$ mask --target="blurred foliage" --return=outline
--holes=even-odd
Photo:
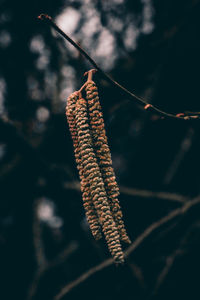
[[[127,88],[168,112],[199,111],[200,27],[200,0],[171,1],[143,0],[110,0],[28,1],[0,0],[0,178],[1,190],[0,213],[0,262],[3,281],[1,293],[2,299],[38,299],[53,299],[59,289],[88,269],[109,256],[104,243],[94,242],[86,222],[79,191],[69,188],[78,178],[73,155],[72,145],[65,117],[66,100],[70,93],[79,88],[84,82],[83,73],[91,67],[80,54],[57,34],[36,19],[41,12],[52,16],[61,28],[87,50],[101,67]],[[113,160],[119,184],[130,187],[158,191],[175,192],[192,197],[199,193],[199,125],[167,120],[161,120],[137,106],[122,93],[97,77]],[[83,297],[89,299],[138,299],[199,298],[199,265],[200,236],[198,214],[193,213],[173,225],[154,234],[130,258],[124,267],[112,267],[96,275],[65,297],[72,299]],[[129,234],[133,240],[150,224],[177,206],[178,204],[152,198],[147,199],[122,194],[120,198]],[[45,261],[53,260],[64,249],[73,249],[72,253],[61,263],[35,279],[37,288],[32,283],[40,262],[35,253],[42,253]],[[177,249],[180,241],[182,250],[161,287],[153,293],[159,275],[169,256]],[[135,274],[142,271],[139,282]]]

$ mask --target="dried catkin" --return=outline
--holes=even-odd
[[[90,192],[92,196],[93,202],[99,218],[99,221],[101,225],[110,251],[112,255],[116,262],[124,262],[124,255],[121,248],[120,239],[119,233],[112,215],[108,201],[107,196],[105,189],[104,184],[95,153],[93,147],[93,141],[91,135],[89,124],[87,103],[85,99],[82,98],[77,100],[76,104],[75,115],[76,124],[78,133],[78,137],[79,149],[81,155],[82,161],[82,166],[84,170],[84,174],[86,179],[90,185]]]
[[[91,80],[86,82],[85,86],[86,94],[86,98],[88,101],[88,106],[90,122],[91,133],[92,135],[93,143],[101,173],[104,181],[106,191],[109,198],[109,202],[113,217],[117,227],[120,235],[120,239],[130,244],[130,240],[127,234],[123,220],[123,217],[118,198],[119,193],[119,189],[116,180],[114,171],[112,166],[112,162],[110,150],[108,144],[105,128],[101,106],[99,101],[97,85]]]
[[[66,114],[73,142],[75,157],[77,165],[77,168],[79,172],[79,176],[81,181],[81,188],[84,208],[86,213],[86,215],[91,231],[93,235],[96,240],[100,239],[102,237],[101,232],[101,228],[99,223],[97,214],[95,209],[91,198],[89,182],[86,179],[84,174],[84,170],[82,164],[79,146],[78,143],[78,139],[77,128],[75,120],[75,106],[78,98],[78,94],[79,93],[75,92],[68,97],[67,101]]]

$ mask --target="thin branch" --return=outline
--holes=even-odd
[[[79,247],[78,243],[72,241],[65,249],[58,254],[55,258],[48,262],[48,264],[47,269],[49,270],[51,268],[57,267],[59,265],[65,262],[67,258],[69,258],[71,254],[72,254],[76,251],[77,251]]]
[[[27,300],[29,300],[33,299],[33,298],[36,293],[41,279],[47,271],[53,268],[58,266],[66,261],[68,257],[78,249],[78,244],[74,242],[72,242],[52,260],[47,260],[45,255],[45,251],[42,238],[42,230],[39,218],[38,217],[38,209],[41,202],[41,200],[37,199],[34,204],[33,215],[33,242],[35,251],[35,255],[37,264],[37,268],[31,283],[28,291]]]
[[[154,295],[158,293],[158,291],[166,278],[168,274],[172,268],[174,264],[176,258],[181,255],[183,254],[183,250],[182,250],[179,248],[172,253],[172,254],[166,258],[166,263],[164,267],[160,273],[155,285],[155,287],[152,294]]]
[[[186,196],[179,194],[175,193],[171,193],[162,191],[156,191],[146,190],[134,188],[123,186],[120,185],[120,193],[126,195],[134,196],[135,197],[148,198],[160,199],[168,201],[183,203],[187,202],[190,198]],[[71,182],[66,182],[64,185],[65,188],[72,190],[80,191],[80,185],[79,181],[75,181]]]
[[[28,292],[27,300],[29,300],[33,299],[38,289],[39,284],[41,279],[49,270],[55,268],[53,267],[57,267],[66,261],[70,256],[72,254],[78,249],[78,244],[71,242],[68,246],[53,259],[51,261],[47,261],[44,265],[39,266],[35,273],[29,289]]]
[[[193,128],[189,128],[186,133],[186,134],[181,142],[180,147],[180,148],[177,153],[176,153],[174,158],[168,169],[164,178],[163,182],[165,185],[169,185],[176,174],[179,168],[185,157],[191,148],[192,146],[195,135],[195,132]]]
[[[198,196],[198,197],[186,203],[181,207],[174,210],[156,222],[152,224],[138,237],[136,239],[131,246],[126,249],[125,253],[126,258],[128,256],[138,248],[149,236],[163,225],[176,218],[177,217],[182,215],[189,211],[190,209],[198,204],[200,204],[200,196]],[[78,286],[92,276],[98,272],[114,264],[114,262],[112,258],[110,258],[96,266],[90,269],[84,273],[79,277],[73,281],[69,283],[63,288],[61,290],[55,297],[54,300],[59,300],[73,289]]]
[[[35,295],[37,291],[38,286],[41,278],[43,276],[44,272],[45,269],[39,268],[38,269],[35,274],[32,281],[28,291],[27,300],[32,300]]]
[[[136,264],[132,262],[127,262],[127,264],[129,268],[133,274],[133,275],[137,280],[141,288],[144,289],[146,288],[146,284],[144,279],[144,275],[142,269]]]
[[[41,200],[39,199],[35,201],[34,206],[33,213],[34,211],[33,222],[33,241],[35,250],[35,254],[38,267],[39,268],[44,269],[46,265],[46,260],[44,247],[42,237],[42,230],[38,216],[38,208],[40,204]]]
[[[161,271],[156,281],[154,289],[152,293],[152,295],[154,295],[158,293],[158,291],[163,284],[165,280],[173,266],[177,258],[182,255],[186,252],[186,249],[184,247],[186,244],[188,239],[191,235],[191,231],[195,230],[194,229],[194,225],[192,225],[190,229],[186,232],[185,236],[180,240],[179,245],[166,259],[166,261],[165,265]]]
[[[68,293],[73,289],[79,285],[83,282],[85,281],[90,277],[96,273],[106,268],[114,263],[112,259],[113,258],[109,258],[102,263],[90,269],[84,273],[79,277],[65,286],[60,292],[56,295],[55,300],[59,300],[60,299]]]
[[[123,194],[132,196],[137,197],[149,198],[153,198],[165,200],[170,201],[182,203],[189,201],[189,197],[184,196],[180,194],[165,192],[161,191],[157,192],[157,191],[146,190],[134,188],[124,187],[126,186],[120,186],[120,193]]]
[[[109,75],[102,70],[86,51],[72,39],[58,27],[51,17],[46,14],[42,14],[38,16],[38,19],[43,21],[50,26],[55,30],[71,44],[85,57],[104,79],[121,90],[126,94],[133,100],[144,107],[145,110],[149,110],[156,113],[161,116],[163,117],[180,120],[189,120],[200,119],[199,113],[189,113],[188,115],[184,113],[174,114],[168,113],[160,109],[149,103],[145,100],[127,89],[116,81],[112,79]]]

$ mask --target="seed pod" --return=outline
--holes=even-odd
[[[110,251],[115,261],[120,263],[124,261],[124,257],[121,246],[120,241],[119,233],[114,220],[111,213],[107,198],[107,195],[104,187],[104,183],[102,177],[93,147],[93,143],[89,126],[89,123],[87,107],[87,103],[85,99],[81,98],[82,99],[77,100],[75,112],[75,116],[78,134],[79,147],[82,159],[82,165],[86,178],[90,185],[90,192],[92,196],[93,202],[99,218],[99,221],[101,225]]]
[[[96,84],[92,81],[87,81],[85,88],[86,92],[86,97],[88,101],[88,105],[90,121],[90,125],[91,131],[94,147],[104,182],[106,191],[109,198],[109,201],[114,220],[118,229],[120,236],[121,240],[127,243],[130,243],[130,240],[126,232],[125,226],[123,221],[123,217],[118,198],[119,193],[119,189],[116,180],[114,171],[112,166],[112,162],[110,150],[108,144],[105,128],[101,106],[99,100],[98,94],[98,90]]]
[[[95,209],[91,198],[89,184],[84,175],[84,170],[82,164],[79,146],[78,143],[78,139],[77,130],[76,126],[74,113],[75,111],[75,105],[78,98],[78,94],[79,93],[75,92],[68,97],[66,110],[66,114],[73,142],[75,157],[77,165],[77,168],[79,172],[79,176],[81,181],[81,188],[83,201],[83,205],[86,213],[86,217],[88,221],[91,231],[95,239],[98,240],[102,237],[101,232],[101,228],[99,223],[97,214]]]

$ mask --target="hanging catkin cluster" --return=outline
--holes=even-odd
[[[122,212],[120,207],[118,198],[119,194],[119,190],[112,165],[110,150],[108,145],[103,117],[98,95],[98,90],[96,85],[92,80],[88,80],[85,85],[86,99],[83,98],[80,92],[75,92],[69,96],[67,101],[66,114],[73,142],[75,156],[81,184],[82,197],[87,219],[91,229],[94,238],[98,240],[102,237],[101,231],[103,232],[110,252],[116,262],[124,262],[124,256],[121,245],[120,240],[131,243],[125,229],[124,223],[122,219]]]

